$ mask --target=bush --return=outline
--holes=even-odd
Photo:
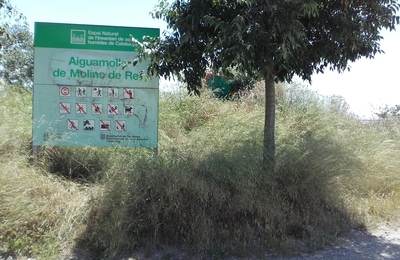
[[[299,100],[298,104],[291,100],[292,106],[284,109],[284,119],[278,121],[277,148],[277,170],[275,175],[267,175],[262,166],[262,108],[250,97],[233,102],[223,102],[205,97],[185,100],[175,100],[179,103],[192,101],[199,104],[207,103],[208,109],[218,111],[216,118],[209,118],[187,132],[185,145],[171,149],[165,148],[157,159],[151,157],[123,158],[109,172],[115,172],[105,184],[103,196],[92,200],[91,219],[95,220],[88,227],[83,239],[100,255],[111,255],[122,250],[132,250],[139,246],[151,248],[166,244],[175,246],[184,245],[194,253],[204,255],[240,255],[259,254],[267,250],[274,252],[297,252],[305,244],[310,248],[319,248],[334,240],[336,236],[359,224],[354,214],[347,209],[338,191],[338,179],[361,166],[354,154],[340,139],[332,124],[335,114],[317,95],[303,95],[305,101],[297,97],[296,89],[285,89],[280,87],[286,103],[289,91]],[[335,124],[342,125],[346,119],[337,119]],[[247,107],[253,107],[249,113]]]
[[[92,202],[92,219],[97,220],[89,225],[86,236],[89,244],[101,253],[119,252],[121,250],[131,250],[138,246],[155,246],[164,244],[175,245],[185,245],[196,253],[208,253],[217,247],[223,247],[232,250],[248,250],[277,244],[282,235],[272,232],[281,225],[278,220],[282,217],[284,212],[276,204],[277,199],[273,182],[263,174],[257,161],[247,160],[239,160],[246,151],[241,151],[240,155],[234,158],[213,154],[204,159],[199,159],[193,154],[181,154],[172,152],[155,160],[150,158],[140,158],[118,164],[129,166],[122,168],[118,167],[112,170],[119,173],[112,177],[113,181],[108,183],[103,196]]]

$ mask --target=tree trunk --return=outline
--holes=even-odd
[[[265,170],[271,173],[275,172],[275,109],[276,105],[275,100],[275,86],[274,77],[271,70],[267,69],[267,71],[264,77],[265,83],[265,96],[266,100],[265,109],[264,139],[263,162]]]

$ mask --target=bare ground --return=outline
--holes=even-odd
[[[332,247],[319,251],[308,254],[304,254],[294,257],[275,257],[267,253],[262,259],[287,260],[317,259],[340,260],[366,260],[371,259],[375,260],[386,259],[400,259],[400,225],[394,226],[389,226],[384,224],[369,232],[357,230],[352,231],[344,237],[338,239],[337,243]],[[172,248],[166,248],[166,249],[155,252],[148,256],[143,252],[138,252],[113,258],[119,260],[134,260],[145,259],[149,260],[170,259],[197,259],[187,255],[183,250],[179,250]],[[67,260],[96,259],[87,254],[87,252],[76,252],[72,255],[67,255],[60,259]],[[5,257],[0,256],[0,260],[14,260],[18,259],[25,260],[36,260],[32,258],[25,258]],[[250,259],[255,260],[261,258],[229,258],[229,260],[239,260]],[[208,259],[214,259],[212,256]]]
[[[316,259],[343,260],[357,260],[372,259],[376,260],[381,259],[400,259],[400,226],[392,227],[384,224],[375,229],[370,232],[353,230],[345,237],[339,239],[336,245],[331,248],[309,254],[304,254],[297,257],[287,258],[276,258],[279,259],[291,260],[310,259]]]

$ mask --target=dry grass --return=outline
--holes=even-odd
[[[149,254],[160,246],[183,246],[191,252],[203,256],[225,257],[233,255],[245,257],[268,251],[279,254],[300,252],[325,246],[354,226],[366,225],[371,226],[382,221],[394,222],[400,213],[400,162],[397,157],[400,147],[399,119],[365,124],[346,113],[346,104],[338,97],[322,97],[301,86],[277,85],[277,169],[275,175],[267,175],[261,166],[264,111],[263,84],[233,101],[221,101],[204,92],[201,97],[188,97],[183,94],[164,94],[160,101],[160,156],[155,160],[150,150],[142,149],[106,148],[47,148],[42,150],[35,164],[30,163],[31,118],[25,109],[31,107],[31,94],[29,90],[8,87],[0,93],[0,169],[0,255],[31,255],[41,259],[58,259],[63,252],[83,247],[88,248],[100,258],[117,256],[121,251],[143,249]]]
[[[72,248],[74,239],[78,236],[81,231],[83,223],[86,217],[85,210],[88,197],[88,192],[73,183],[64,181],[60,178],[49,175],[36,168],[29,165],[24,157],[15,154],[11,157],[2,157],[0,161],[1,172],[0,177],[1,188],[0,193],[0,252],[5,252],[12,255],[41,255],[41,257],[53,257],[63,251]]]
[[[373,227],[382,222],[398,222],[400,213],[400,162],[398,155],[400,151],[400,121],[397,117],[378,122],[360,123],[354,125],[353,132],[350,137],[352,146],[362,163],[362,168],[356,174],[352,174],[343,179],[341,185],[343,192],[352,208],[358,211],[364,218],[367,225]]]

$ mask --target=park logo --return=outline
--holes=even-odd
[[[85,44],[86,40],[86,31],[84,30],[71,30],[71,44]]]

